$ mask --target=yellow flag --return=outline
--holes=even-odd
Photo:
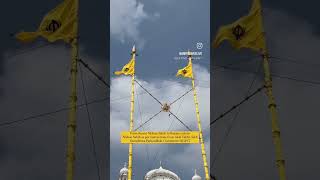
[[[121,71],[118,71],[114,72],[116,76],[117,75],[123,75],[121,74],[128,75],[133,75],[135,72],[135,59],[133,58],[128,62],[130,63],[128,63],[123,67]]]
[[[189,62],[187,66],[181,69],[179,69],[176,75],[177,76],[181,75],[182,76],[186,78],[193,78],[192,63],[190,59]]]
[[[261,9],[260,0],[254,0],[250,11],[248,15],[241,18],[231,24],[220,27],[214,42],[214,48],[218,47],[221,42],[227,39],[235,49],[245,48],[249,48],[253,50],[258,52],[265,51],[266,47],[264,34],[263,30],[262,17]]]
[[[37,31],[33,32],[21,32],[15,35],[17,39],[23,42],[29,42],[35,40],[39,35],[46,39],[50,42],[53,42],[57,40],[63,40],[69,44],[73,38],[76,38],[77,26],[77,16],[78,0],[65,0],[57,6],[46,14],[39,26]]]

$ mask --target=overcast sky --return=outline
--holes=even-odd
[[[274,160],[275,156],[271,130],[271,122],[267,106],[267,99],[263,91],[241,107],[240,112],[232,125],[232,129],[227,140],[223,140],[228,127],[235,115],[236,111],[225,117],[211,129],[211,163],[211,169],[218,179],[258,179],[262,180],[277,179],[278,175]],[[261,1],[264,8],[264,19],[270,56],[283,57],[279,60],[271,59],[271,70],[273,74],[297,79],[313,81],[320,81],[319,77],[320,63],[316,57],[320,49],[319,28],[319,22],[315,16],[318,6],[317,1]],[[319,122],[318,117],[319,98],[318,92],[320,87],[318,85],[273,77],[274,96],[277,103],[284,155],[286,160],[286,167],[288,179],[319,179],[319,168],[318,163],[320,159],[319,152],[320,146],[317,142]],[[255,75],[246,73],[221,69],[216,69],[211,75],[211,118],[214,118],[244,98]],[[252,1],[211,0],[211,20],[213,39],[219,26],[233,22],[241,16],[246,14],[250,8]],[[223,65],[238,61],[240,62],[232,66],[243,71],[253,71],[261,70],[261,58],[253,58],[257,55],[250,51],[234,51],[228,43],[223,43],[222,46],[212,51],[213,57],[210,65]],[[253,85],[251,93],[262,85],[262,74],[260,73]],[[217,149],[223,141],[225,142],[221,152],[217,157],[217,161],[213,162]]]
[[[110,179],[117,178],[120,170],[128,159],[128,144],[120,145],[120,132],[129,130],[130,104],[130,78],[124,77],[116,77],[113,72],[122,68],[130,59],[131,48],[135,44],[137,48],[136,73],[137,78],[145,88],[152,90],[152,94],[162,102],[172,102],[191,88],[191,80],[174,77],[177,70],[187,65],[188,61],[175,59],[182,52],[189,50],[203,53],[200,60],[194,60],[194,72],[197,80],[202,126],[208,127],[210,115],[210,87],[209,63],[210,57],[209,49],[210,43],[210,21],[209,0],[197,1],[183,1],[175,0],[153,1],[111,0],[111,18],[110,22],[111,38],[110,64],[111,86],[111,116],[110,120],[111,126],[111,144]],[[200,145],[134,145],[133,152],[133,171],[135,179],[143,179],[144,175],[150,170],[158,168],[161,160],[164,168],[173,171],[182,179],[191,179],[194,174],[194,169],[198,169],[199,175],[204,176]],[[145,94],[136,96],[135,111],[135,128],[160,110],[159,104],[149,95]],[[177,114],[179,118],[194,130],[198,130],[197,126],[192,91],[189,94],[172,106],[172,111]],[[186,131],[187,129],[166,113],[162,113],[142,130],[149,131],[166,131],[170,130],[177,131]],[[210,158],[209,139],[209,128],[205,129],[205,140],[208,163]],[[137,94],[144,93],[142,89],[136,84]],[[203,43],[203,49],[197,49],[197,43]],[[120,101],[116,100],[122,97],[128,97]]]
[[[251,5],[251,0],[236,1],[232,0],[211,0],[211,18],[209,18],[209,5],[207,0],[197,1],[168,0],[146,1],[138,1],[140,5],[134,7],[136,0],[126,4],[131,12],[116,12],[128,15],[126,21],[111,21],[110,25],[115,24],[117,29],[108,28],[109,21],[107,5],[110,1],[98,0],[93,3],[89,1],[80,1],[80,16],[81,57],[106,79],[111,75],[112,93],[119,91],[115,98],[127,94],[128,79],[117,78],[111,74],[123,66],[130,59],[130,51],[134,43],[138,45],[137,70],[137,77],[147,88],[154,89],[164,84],[173,85],[154,92],[157,97],[164,101],[171,100],[184,90],[188,90],[189,82],[174,77],[177,68],[185,65],[184,61],[173,60],[177,53],[188,49],[195,50],[195,44],[200,41],[204,43],[204,55],[202,60],[196,62],[197,71],[202,73],[203,81],[199,81],[198,92],[202,95],[209,94],[208,82],[210,79],[211,115],[212,120],[244,97],[254,76],[250,74],[230,70],[216,69],[208,78],[209,54],[209,25],[211,25],[212,39],[220,25],[230,23],[247,13]],[[69,89],[69,67],[70,55],[69,47],[61,43],[55,43],[45,47],[27,50],[46,43],[39,38],[34,44],[22,45],[13,39],[10,34],[22,30],[31,31],[37,28],[44,14],[57,5],[61,0],[39,1],[22,1],[12,0],[2,4],[0,13],[3,20],[0,32],[1,39],[0,48],[0,123],[9,122],[33,115],[58,109],[68,105]],[[12,180],[25,179],[65,179],[65,152],[67,111],[63,112],[8,126],[1,126],[0,139],[0,179]],[[320,81],[318,55],[320,44],[319,32],[320,26],[317,14],[319,5],[317,1],[277,0],[263,1],[265,26],[270,54],[274,56],[289,58],[299,63],[280,60],[271,62],[272,72],[277,75],[312,81]],[[317,137],[320,135],[318,129],[319,85],[273,77],[274,93],[279,111],[279,118],[288,179],[319,179],[320,148]],[[212,173],[219,179],[229,180],[238,179],[253,179],[266,180],[278,178],[274,162],[274,148],[272,143],[271,126],[265,94],[261,93],[243,105],[223,148],[216,161],[211,166]],[[91,104],[89,109],[93,124],[94,134],[101,179],[107,179],[117,173],[127,159],[127,146],[119,150],[119,156],[113,156],[119,160],[108,175],[108,131],[109,107],[106,102]],[[187,160],[183,163],[198,162],[188,167],[174,162],[200,149],[164,146],[161,153],[152,161],[159,147],[153,146],[146,150],[146,146],[133,146],[139,148],[134,151],[149,151],[151,155],[135,157],[148,162],[134,177],[140,178],[150,168],[159,168],[159,157],[163,157],[163,166],[174,171],[185,179],[190,179],[194,168],[203,162],[197,157]],[[76,179],[98,179],[93,153],[86,108],[79,108],[78,113]],[[237,61],[242,62],[232,66],[245,71],[257,71],[260,62],[252,51],[235,51],[225,42],[221,47],[212,51],[211,65],[222,65]],[[231,113],[211,128],[211,162],[224,138],[224,134],[234,115]],[[110,92],[84,69],[84,77],[89,101],[106,97]],[[144,119],[157,110],[156,106],[147,107],[143,102],[155,103],[146,94],[139,96]],[[174,107],[180,117],[187,116],[194,111],[194,107],[186,107],[188,101],[193,101],[187,97]],[[129,105],[123,99],[111,102],[115,110]],[[250,92],[262,85],[262,75],[258,75]],[[116,118],[124,120],[120,127],[126,127],[128,121],[126,113]],[[201,107],[201,117],[206,122],[208,109]],[[79,103],[83,103],[83,93],[79,77]],[[154,122],[172,119],[164,114]],[[200,97],[200,105],[205,106],[208,100]],[[111,38],[110,57],[111,61],[109,67],[109,34]],[[178,123],[171,126],[180,128]],[[177,155],[174,158],[165,154]]]
[[[0,30],[1,42],[0,48],[1,54],[0,65],[1,69],[0,84],[1,93],[0,98],[0,119],[1,123],[14,121],[34,115],[52,111],[68,106],[70,91],[70,47],[61,41],[41,48],[34,48],[47,43],[39,37],[36,42],[23,45],[11,37],[9,33],[15,33],[21,30],[30,31],[36,30],[44,15],[63,1],[57,0],[41,1],[37,0],[25,1],[13,1],[5,2],[1,7],[1,16],[6,17]],[[25,179],[65,179],[65,160],[67,123],[68,111],[63,111],[31,120],[24,123],[1,126],[0,139],[0,179],[12,180]],[[92,1],[80,1],[80,57],[89,64],[99,74],[105,79],[109,73],[108,63],[108,44],[109,33],[108,2],[104,0]],[[78,125],[77,132],[75,179],[98,179],[88,121],[87,110],[83,107],[78,109],[77,118]],[[107,124],[109,117],[107,101],[88,105],[91,118],[101,179],[108,179],[108,129]],[[107,97],[109,93],[106,88],[99,82],[86,70],[82,69],[85,88],[88,101],[100,99]],[[78,101],[81,105],[84,101],[79,68],[78,73]]]

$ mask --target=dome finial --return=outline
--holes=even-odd
[[[197,173],[197,169],[194,169],[195,174],[192,178],[192,180],[201,180],[201,178]]]
[[[160,159],[160,168],[162,168],[162,161]]]
[[[127,167],[127,163],[125,161],[124,166],[120,171],[120,175],[127,175],[128,171]]]

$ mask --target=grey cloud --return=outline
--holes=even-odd
[[[319,158],[318,153],[320,146],[315,142],[320,133],[314,128],[319,126],[317,119],[317,109],[320,98],[317,94],[318,86],[304,83],[281,79],[274,77],[273,80],[274,94],[278,107],[279,118],[288,178],[293,180],[303,178],[318,179],[319,177],[316,171]],[[261,93],[241,107],[241,111],[239,115],[220,155],[212,168],[212,172],[216,175],[218,179],[234,179],[240,177],[244,179],[278,179],[278,172],[275,165],[275,160],[274,147],[272,141],[270,116],[267,107],[267,99],[264,93]],[[271,55],[287,58],[292,58],[296,60],[300,63],[318,63],[314,57],[320,44],[318,35],[314,33],[314,27],[302,19],[281,11],[271,9],[267,9],[265,13],[265,28],[267,32],[268,42]],[[222,112],[234,104],[242,100],[253,76],[249,74],[229,71],[218,71],[214,73],[212,91],[212,113],[215,118]],[[304,79],[318,81],[319,69],[317,66],[312,67],[285,62],[280,60],[281,64],[271,61],[271,68],[273,73],[283,75]],[[222,142],[227,127],[231,122],[234,112],[224,118],[211,129],[211,157],[214,157],[218,147]],[[236,60],[239,56],[246,54],[243,52],[235,51],[230,48],[226,48],[219,49],[225,53],[233,53],[229,57],[221,53],[219,56],[215,57],[215,61],[222,64],[225,57]],[[262,74],[259,74],[259,81],[255,83],[252,91],[262,85]],[[250,71],[254,71],[254,68],[245,64],[235,66]]]
[[[1,122],[8,122],[36,114],[68,106],[69,90],[69,74],[70,50],[60,45],[52,46],[39,49],[20,56],[16,56],[12,62],[6,65],[7,72],[3,81],[4,93],[0,105],[1,109],[5,110],[0,112]],[[4,152],[4,161],[1,161],[1,178],[11,180],[24,178],[29,179],[61,179],[65,177],[66,124],[68,115],[67,112],[62,112],[29,121],[21,124],[17,124],[6,127],[1,127],[1,148]],[[96,178],[96,170],[92,153],[92,148],[91,139],[89,133],[87,116],[85,108],[79,108],[78,113],[77,144],[76,175],[77,179]],[[89,107],[92,119],[99,163],[102,178],[106,178],[107,156],[107,129],[106,125],[107,115],[107,102],[95,104]],[[83,69],[84,77],[89,101],[95,99],[100,99],[107,96],[107,90],[97,82],[94,77]],[[103,65],[82,53],[82,58],[92,65],[100,74],[105,74]],[[81,82],[78,78],[78,102],[83,104],[83,93],[81,89]]]

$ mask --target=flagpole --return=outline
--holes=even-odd
[[[276,159],[276,165],[278,169],[279,173],[279,179],[282,180],[286,180],[285,165],[285,160],[283,154],[282,145],[280,135],[280,129],[279,125],[277,112],[275,98],[274,100],[272,85],[272,80],[270,70],[269,60],[269,56],[267,48],[266,41],[264,41],[264,50],[262,50],[264,74],[265,75],[264,79],[265,83],[266,91],[265,91],[268,98],[269,105],[268,106],[269,111],[271,115],[272,133],[273,142],[275,147]],[[264,19],[263,18],[263,13],[261,9],[261,22],[263,23]]]
[[[279,126],[277,113],[275,100],[274,99],[272,91],[272,82],[270,73],[269,60],[266,51],[263,55],[263,62],[265,78],[266,94],[268,98],[269,103],[268,108],[270,112],[271,116],[272,126],[272,132],[273,142],[275,146],[276,160],[276,166],[278,167],[280,180],[286,180],[285,167],[285,162],[284,158],[283,153],[280,136],[280,130]]]
[[[133,130],[134,111],[134,89],[135,73],[132,74],[131,87],[131,102],[130,119],[130,132],[134,131]],[[132,180],[132,149],[132,144],[129,144],[129,151],[128,168],[128,180]],[[134,46],[132,50],[132,57],[135,62],[136,51]]]
[[[79,0],[73,0],[75,1],[75,5],[77,16],[76,14],[77,19],[75,25],[75,36],[77,36],[72,39],[71,46],[72,50],[71,67],[70,74],[71,72],[71,88],[70,103],[69,118],[67,128],[67,142],[66,163],[66,179],[69,180],[73,180],[74,174],[75,149],[76,135],[76,118],[77,90],[77,70],[78,48],[78,16]]]
[[[196,110],[196,114],[198,126],[199,132],[199,137],[201,145],[201,151],[203,162],[204,169],[205,173],[205,178],[206,180],[210,180],[208,167],[206,155],[205,147],[203,139],[202,129],[201,125],[199,109],[198,105],[197,94],[196,92],[194,78],[192,74],[192,86],[194,97],[194,101]],[[189,52],[188,57],[189,61],[193,62],[192,61],[191,55]]]

